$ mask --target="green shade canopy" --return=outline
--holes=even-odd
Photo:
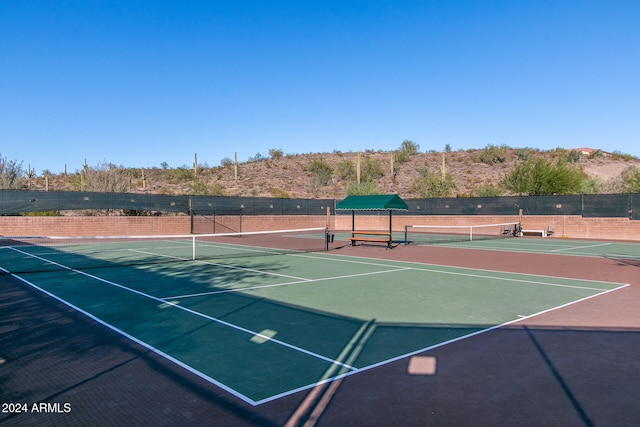
[[[389,195],[363,195],[349,196],[336,205],[336,210],[346,210],[359,211],[364,210],[387,211],[397,210],[406,211],[408,210],[408,205],[396,194]]]

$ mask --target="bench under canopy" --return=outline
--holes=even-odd
[[[391,248],[393,227],[392,226],[392,211],[408,211],[408,206],[400,196],[396,194],[382,194],[380,195],[361,195],[349,196],[336,205],[336,211],[351,211],[352,215],[351,240],[354,245],[356,240],[372,241],[376,238],[368,237],[361,237],[365,232],[355,230],[355,215],[356,211],[389,211],[389,225],[388,232],[383,234],[388,235],[388,239],[378,239],[378,241],[385,241]],[[375,234],[380,232],[378,231],[367,234]]]

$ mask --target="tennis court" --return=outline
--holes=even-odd
[[[251,405],[257,406],[331,381],[381,367],[389,363],[535,316],[623,289],[628,284],[603,281],[448,266],[357,256],[337,250],[325,251],[322,230],[297,230],[284,237],[276,234],[196,240],[163,237],[146,240],[127,239],[102,241],[58,242],[15,241],[0,247],[0,267],[17,279],[49,295]],[[468,248],[596,256],[608,255],[638,257],[637,245],[574,242],[552,239],[503,239],[449,244]]]
[[[517,252],[590,257],[600,257],[619,258],[640,259],[640,244],[631,242],[573,239],[553,237],[543,238],[536,237],[528,238],[504,238],[498,235],[486,236],[480,235],[472,240],[466,238],[462,239],[458,236],[449,235],[444,238],[416,238],[410,235],[408,243],[435,245],[446,247]],[[396,238],[404,242],[404,236],[397,234]]]

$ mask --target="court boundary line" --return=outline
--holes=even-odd
[[[319,254],[315,256],[293,254],[291,256],[324,259],[321,255],[331,257],[338,257],[371,260],[375,260],[383,262],[421,265],[433,268],[441,267],[442,268],[449,268],[463,270],[469,270],[480,271],[489,273],[508,274],[522,276],[527,276],[551,279],[558,279],[570,281],[578,281],[585,282],[602,283],[614,285],[627,285],[627,283],[603,281],[592,279],[585,279],[566,277],[527,273],[513,272],[497,270],[477,268],[473,267],[466,267],[451,265],[425,263],[414,261],[409,261],[389,260],[351,255],[325,254]],[[391,265],[385,264],[367,263],[373,265],[389,267],[394,267]],[[443,274],[447,274],[450,272],[439,271],[435,271]],[[449,274],[460,274],[464,275],[469,273],[457,273],[453,272]],[[493,278],[490,276],[479,276],[481,278]],[[497,277],[500,280],[509,280]],[[418,271],[423,269],[415,268]],[[540,282],[531,282],[534,283],[542,283]],[[350,262],[347,260],[344,262]]]
[[[183,310],[190,314],[197,316],[250,335],[260,337],[266,340],[298,352],[348,370],[356,370],[357,368],[322,355],[275,338],[266,336],[260,333],[223,320],[215,317],[204,314],[172,302],[117,283],[61,264],[11,247],[15,251],[55,265],[65,270],[73,272],[138,295],[167,305],[168,307]],[[208,376],[202,372],[133,336],[82,309],[60,297],[55,295],[14,273],[8,273],[13,277],[50,296],[77,311],[84,314],[110,329],[142,345],[151,351],[175,363],[200,377],[217,385],[244,401],[254,406],[258,405],[254,400]],[[8,271],[0,267],[4,272]]]
[[[0,267],[3,272],[7,273],[12,277],[26,284],[78,312],[84,315],[110,330],[117,333],[149,350],[153,353],[158,355],[172,362],[198,377],[218,386],[232,395],[246,402],[251,404],[253,401],[235,390],[181,361],[167,354],[151,345],[116,327],[85,310],[80,308],[75,305],[35,284],[17,274],[8,272],[4,268]]]
[[[180,260],[186,262],[191,262],[198,263],[215,266],[232,269],[249,271],[257,273],[289,278],[301,281],[311,280],[305,278],[294,276],[286,275],[278,273],[268,272],[250,268],[245,267],[241,267],[229,264],[225,264],[212,262],[205,260],[194,260],[170,255],[162,254],[157,254],[153,252],[134,250],[137,252],[155,256],[163,257]]]
[[[577,250],[589,248],[593,247],[608,246],[612,244],[613,243],[607,242],[605,243],[604,243],[589,245],[578,246],[574,248],[565,248],[557,249],[550,251],[553,253],[563,251],[568,251],[577,249]]]
[[[245,288],[227,289],[215,291],[205,292],[194,294],[190,294],[162,297],[168,299],[183,299],[195,297],[228,293],[248,291],[262,289],[308,283],[313,283],[326,281],[343,279],[381,274],[392,273],[402,271],[411,270],[411,268],[396,268],[398,269],[384,270],[373,272],[360,273],[349,275],[327,277],[315,279],[308,279],[291,282],[280,283],[265,285],[259,285]]]
[[[164,299],[183,299],[216,295],[228,293],[234,293],[279,287],[301,284],[310,284],[320,282],[381,274],[393,273],[405,271],[424,271],[439,274],[446,274],[499,281],[513,282],[534,285],[548,286],[591,291],[601,291],[604,289],[584,286],[576,286],[567,284],[555,283],[550,283],[513,278],[503,278],[499,277],[478,275],[467,273],[439,271],[430,269],[422,268],[407,267],[349,275],[325,277],[316,279],[308,279],[288,282],[231,289],[227,289],[190,294],[163,296]],[[581,280],[579,279],[563,278],[555,276],[543,276],[529,275],[533,277],[544,277],[571,280]],[[599,283],[615,285],[620,285],[617,283],[591,280],[595,283]],[[512,273],[506,272],[506,274],[522,275],[526,276],[526,273]]]
[[[205,314],[171,302],[163,298],[157,297],[112,281],[72,268],[68,267],[53,261],[47,260],[37,256],[34,257],[43,261],[52,263],[64,269],[93,279],[138,295],[187,312],[194,315],[198,316],[251,335],[252,336],[258,336],[264,338],[269,341],[274,342],[283,346],[320,359],[332,363],[340,363],[332,359],[293,345],[272,337],[268,337],[257,332]],[[19,252],[31,256],[30,254],[14,249]],[[349,369],[355,368],[345,365],[343,366]]]
[[[360,368],[350,372],[346,372],[331,379],[321,381],[312,385],[287,392],[265,399],[257,401],[257,405],[267,403],[313,387],[338,380],[392,363],[422,353],[460,341],[517,323],[540,315],[567,307],[612,292],[628,287],[631,284],[625,284],[615,288],[611,289],[554,307],[529,315],[512,320],[461,336],[420,349]]]
[[[417,244],[413,246],[432,247],[440,247],[465,250],[476,250],[521,253],[527,254],[528,253],[544,255],[549,255],[570,256],[592,258],[611,258],[613,257],[627,259],[639,259],[635,256],[622,254],[603,254],[581,253],[564,253],[552,250],[530,249],[508,248],[499,248],[476,245],[474,240],[474,246],[468,247],[463,245],[470,242],[462,242],[458,245],[452,243],[430,244]],[[574,250],[577,248],[567,248],[563,250]],[[624,244],[629,244],[633,242],[618,242]],[[616,242],[610,242],[607,244],[615,244]],[[511,241],[510,239],[506,241]]]
[[[155,256],[181,260],[186,262],[191,261],[219,267],[249,271],[256,273],[294,279],[295,282],[267,285],[263,287],[281,286],[311,282],[331,280],[331,278],[312,279],[275,273],[267,271],[202,260],[191,260],[187,258],[134,249],[125,249],[132,251]],[[342,257],[349,259],[335,259],[340,262],[357,263],[379,267],[388,267],[397,268],[399,271],[414,267],[406,267],[382,264],[378,262],[371,262],[371,260],[384,261],[394,263],[407,263],[425,266],[442,267],[442,265],[407,261],[384,260],[348,255],[326,254],[329,258]],[[463,276],[526,283],[539,284],[545,286],[552,286],[592,290],[600,290],[600,289],[553,283],[538,282],[512,278],[506,278],[476,275],[469,273],[450,272],[433,270],[426,268],[419,268],[415,270],[446,274],[459,275]],[[616,284],[616,282],[596,281],[597,280],[567,278],[556,276],[512,272],[453,266],[449,266],[450,268],[507,274],[568,280],[590,281],[596,283],[607,283]],[[312,256],[301,253],[289,253],[285,255],[313,259],[328,259],[317,254]],[[249,288],[239,288],[234,290],[212,291],[211,294],[230,292],[239,292],[243,290],[257,289],[261,287],[253,287]],[[221,243],[220,246],[244,246],[233,243]],[[177,296],[165,298],[188,298],[191,294]],[[364,262],[354,262],[351,258],[369,260]],[[193,296],[203,296],[208,293],[201,293],[202,295],[193,294]],[[216,242],[205,246],[217,246]],[[36,256],[24,252],[20,251],[31,256]],[[8,248],[19,251],[13,247]],[[342,278],[338,275],[335,279]]]
[[[598,293],[591,295],[554,307],[547,309],[509,321],[478,331],[431,346],[424,349],[414,351],[403,356],[399,356],[389,360],[392,361],[400,360],[406,357],[411,356],[445,345],[467,338],[519,322],[544,314],[557,310],[594,298],[629,287],[631,284],[624,284],[624,285]],[[364,368],[359,368],[359,372],[365,370],[373,368],[385,364],[385,362],[380,362],[377,364],[371,365]],[[352,373],[348,373],[350,376]]]
[[[618,285],[622,283],[593,280],[594,279],[580,279],[555,276],[493,270],[454,266],[448,266],[408,261],[386,260],[348,255],[326,254],[309,255],[305,254],[284,254],[282,255],[321,260],[329,260],[347,263],[370,265],[378,267],[389,267],[393,269],[372,272],[341,276],[325,277],[317,279],[302,279],[290,282],[254,286],[245,288],[227,289],[214,291],[162,297],[169,299],[178,299],[247,291],[306,283],[311,283],[377,274],[390,273],[409,270],[424,271],[436,273],[456,275],[484,279],[522,283],[545,286],[561,287],[575,289],[598,291],[603,289],[559,283],[550,283],[507,277],[497,277],[458,272],[442,271],[426,268],[405,267],[396,264],[415,264],[425,266],[448,268],[496,273],[519,276],[525,276],[573,281]],[[262,274],[270,274],[269,272],[255,269],[248,270]],[[372,260],[389,262],[397,265],[381,264]],[[225,266],[224,264],[210,263],[202,261],[207,264]],[[296,277],[283,275],[283,277]],[[370,261],[358,261],[364,259]]]
[[[86,311],[30,282],[17,274],[11,273],[1,267],[0,269],[20,281],[44,293],[112,330],[150,350],[156,354],[173,362],[199,377],[206,380],[251,405],[256,406],[302,391],[355,374],[379,367],[423,352],[459,341],[515,323],[578,303],[593,298],[631,286],[614,282],[608,282],[585,279],[561,278],[566,280],[587,281],[610,284],[620,286],[607,290],[588,288],[583,289],[601,291],[592,295],[535,313],[515,319],[420,349],[360,368],[347,365],[270,337],[264,337],[271,341],[300,352],[312,356],[318,356],[332,365],[337,364],[348,370],[348,372],[259,400],[254,400],[233,389],[154,347],[102,320]],[[232,328],[256,336],[261,336],[261,334],[187,308],[131,288],[32,254],[10,247],[10,249],[55,265],[61,268],[151,299],[160,302]],[[560,277],[521,273],[517,273],[453,266],[445,266],[417,262],[388,260],[348,255],[341,255],[327,254],[323,257],[297,254],[285,254],[312,258],[327,259],[338,257],[382,261],[393,263],[412,264],[439,267],[447,267],[456,269],[492,272],[537,277],[558,278]],[[386,271],[391,272],[415,269],[413,267]],[[385,264],[377,264],[380,266],[393,267]],[[468,276],[475,277],[470,274],[458,273]],[[449,272],[435,271],[442,274]],[[424,269],[415,268],[418,272]],[[367,264],[377,265],[368,261]],[[476,276],[483,278],[488,276]],[[530,282],[536,284],[541,282]]]

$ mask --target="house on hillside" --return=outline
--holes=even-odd
[[[587,148],[573,148],[575,149],[571,149],[571,150],[579,152],[581,154],[586,156],[601,155],[606,157],[612,155],[611,153],[606,152],[599,149]]]

